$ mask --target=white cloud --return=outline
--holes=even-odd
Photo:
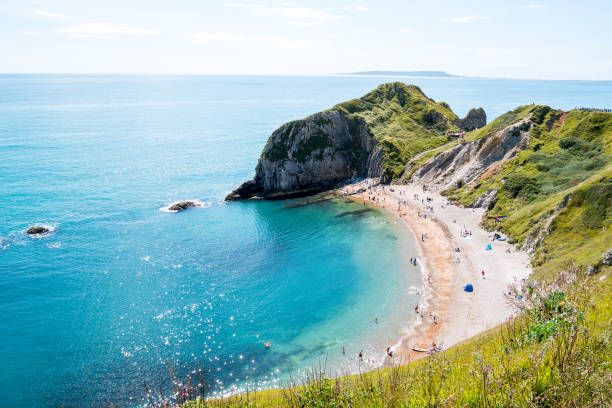
[[[526,8],[531,9],[543,9],[548,7],[547,5],[535,4],[529,4],[531,5],[527,5]]]
[[[59,19],[72,19],[73,17],[69,15],[65,14],[58,13],[45,11],[43,10],[34,10],[32,13],[35,15],[43,17]]]
[[[521,53],[521,50],[513,49],[488,48],[471,48],[461,48],[460,50],[464,52],[483,54],[492,55],[505,55]]]
[[[294,20],[290,20],[292,21],[288,21],[287,24],[301,26],[314,26],[323,25],[323,22],[319,21],[308,21]]]
[[[462,23],[469,23],[471,22],[485,20],[489,18],[488,16],[461,16],[463,17],[458,17],[446,18],[442,19],[443,22]]]
[[[305,20],[324,21],[340,19],[344,17],[344,16],[329,13],[325,11],[304,7],[291,6],[287,5],[283,7],[271,7],[260,5],[241,3],[226,3],[225,6],[250,10],[257,16],[271,17],[274,16],[286,18],[294,20]]]
[[[133,27],[121,24],[105,23],[86,23],[60,27],[54,30],[54,32],[68,34],[77,37],[89,37],[104,38],[117,35],[128,35],[141,36],[162,34],[162,32],[154,29]]]
[[[218,43],[230,43],[238,45],[246,45],[250,47],[279,48],[297,50],[308,50],[324,48],[328,48],[329,44],[322,42],[311,40],[290,39],[274,35],[251,35],[238,33],[220,32],[215,32],[211,33],[197,33],[189,35],[185,40],[195,43],[211,44]]]
[[[46,35],[46,34],[40,31],[31,30],[27,30],[22,32],[23,35],[32,36],[41,36]]]

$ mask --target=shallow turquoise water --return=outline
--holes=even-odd
[[[362,94],[390,78],[328,77],[0,76],[0,378],[0,401],[11,406],[94,406],[113,401],[118,407],[143,400],[143,378],[154,384],[165,384],[165,363],[172,357],[185,374],[200,365],[225,391],[236,385],[267,386],[325,360],[332,370],[354,370],[356,354],[361,347],[374,360],[382,354],[379,346],[399,337],[416,299],[409,287],[421,284],[418,271],[404,263],[398,247],[412,245],[393,220],[379,212],[352,213],[364,207],[343,201],[288,208],[293,202],[260,202],[222,203],[222,197],[238,183],[251,177],[259,154],[269,134],[281,124]],[[460,116],[473,106],[484,106],[490,119],[522,103],[547,103],[556,107],[601,106],[611,101],[612,83],[413,78],[431,98],[446,100]],[[180,199],[198,199],[206,205],[176,215],[159,210]],[[54,232],[41,240],[27,237],[24,230],[36,222],[53,226]],[[262,347],[265,340],[274,344],[268,352]]]

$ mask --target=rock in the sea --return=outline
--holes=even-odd
[[[472,108],[468,113],[465,118],[458,120],[456,124],[460,128],[465,131],[469,131],[483,127],[486,125],[486,114],[483,108]]]
[[[183,201],[174,204],[168,208],[171,211],[181,211],[191,207],[198,206],[200,205],[191,201]]]
[[[32,235],[44,234],[50,231],[50,230],[44,227],[40,226],[32,226],[27,230],[27,234]]]

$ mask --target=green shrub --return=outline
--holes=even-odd
[[[578,138],[570,136],[571,137],[565,137],[559,140],[559,146],[563,149],[568,149],[575,146],[580,146],[582,142]]]
[[[540,192],[540,188],[535,177],[520,173],[514,173],[508,177],[504,185],[504,190],[506,190],[511,198],[521,197],[528,200],[533,198]]]

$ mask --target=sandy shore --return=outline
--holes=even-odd
[[[392,348],[394,357],[386,360],[386,364],[412,360],[427,354],[413,351],[413,347],[430,349],[433,343],[447,348],[496,326],[509,319],[512,312],[504,296],[510,285],[530,275],[529,259],[526,253],[517,250],[506,242],[492,241],[492,233],[478,227],[485,210],[463,208],[449,204],[446,198],[434,191],[423,191],[423,186],[416,184],[405,185],[377,186],[373,179],[345,186],[340,191],[350,197],[393,213],[401,219],[412,232],[418,245],[419,263],[423,272],[423,286],[418,311],[406,310],[407,320],[413,322],[405,334]],[[467,283],[473,284],[474,291],[469,293],[462,290]],[[491,244],[492,250],[485,250],[487,244]],[[472,235],[465,235],[466,229]]]

